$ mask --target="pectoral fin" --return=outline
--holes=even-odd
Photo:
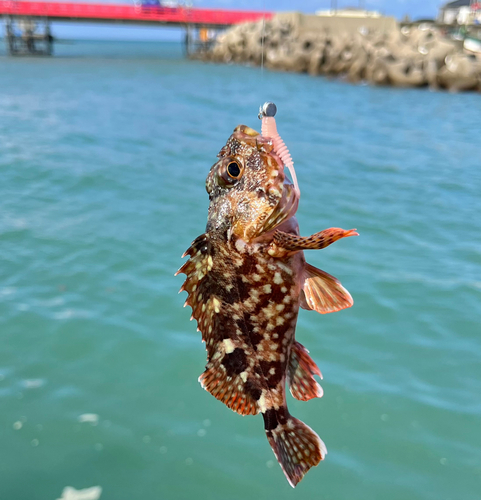
[[[304,271],[305,275],[303,289],[301,293],[301,307],[310,310],[314,310],[322,314],[334,312],[353,306],[353,299],[349,293],[335,277],[306,263]]]
[[[293,234],[286,233],[282,231],[276,231],[274,237],[274,243],[278,248],[293,252],[302,250],[315,249],[321,249],[325,248],[336,241],[342,238],[352,236],[358,236],[356,229],[344,230],[340,228],[329,228],[308,237],[304,237]]]

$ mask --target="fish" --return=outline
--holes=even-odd
[[[316,311],[321,314],[335,312],[353,305],[352,297],[336,278],[306,262],[303,250],[325,248],[341,238],[358,235],[355,229],[330,228],[307,237],[300,236],[296,214],[301,193],[286,174],[284,162],[275,149],[275,141],[244,125],[238,125],[222,148],[206,179],[209,202],[206,231],[194,240],[182,257],[190,257],[175,274],[184,273],[186,278],[181,290],[189,293],[184,306],[189,305],[207,350],[207,364],[199,379],[202,387],[232,410],[242,415],[262,414],[267,439],[290,485],[294,488],[309,469],[325,458],[328,450],[315,431],[289,413],[286,401],[286,382],[293,397],[302,401],[323,396],[323,391],[315,376],[323,377],[305,347],[294,338],[299,308]]]

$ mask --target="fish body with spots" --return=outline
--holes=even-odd
[[[322,376],[308,352],[294,337],[299,307],[323,313],[332,312],[352,306],[352,298],[336,278],[306,263],[303,250],[324,248],[338,239],[358,234],[353,230],[331,228],[307,237],[300,236],[295,214],[299,201],[299,193],[285,175],[283,163],[274,150],[273,140],[243,125],[237,127],[219,154],[207,177],[206,186],[210,201],[206,231],[194,241],[185,254],[190,258],[178,271],[187,275],[182,290],[189,292],[186,304],[192,306],[192,318],[196,320],[207,350],[207,365],[199,380],[204,388],[231,409],[243,415],[262,413],[267,438],[290,484],[294,487],[310,468],[318,464],[327,453],[324,443],[312,429],[289,413],[286,402],[286,382],[294,398],[305,401],[323,395],[322,389],[314,376]]]

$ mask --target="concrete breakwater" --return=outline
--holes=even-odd
[[[392,18],[344,20],[335,18],[325,19],[295,13],[291,14],[279,14],[269,21],[236,25],[220,35],[211,47],[198,52],[195,57],[208,61],[231,63],[262,64],[271,69],[342,77],[352,82],[366,81],[372,84],[417,87],[427,86],[455,91],[481,91],[481,54],[470,53],[464,49],[462,42],[445,37],[437,26],[428,23],[401,27]]]

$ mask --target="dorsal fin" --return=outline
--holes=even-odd
[[[259,413],[257,400],[261,393],[253,376],[253,368],[249,360],[252,355],[252,348],[239,338],[236,316],[232,304],[227,304],[222,300],[230,294],[226,292],[227,282],[223,282],[223,276],[215,266],[213,256],[215,252],[207,234],[198,237],[184,254],[191,256],[176,274],[183,273],[187,276],[181,290],[189,292],[186,304],[192,306],[192,318],[196,320],[206,346],[208,360],[205,372],[199,377],[199,381],[206,390],[233,410],[243,415]]]
[[[225,343],[220,349],[217,356],[215,355],[208,361],[205,372],[198,378],[202,387],[227,406],[234,411],[242,415],[256,415],[259,411],[259,407],[256,399],[254,398],[253,391],[248,390],[252,384],[251,380],[247,378],[248,371],[239,372],[242,368],[242,362],[245,362],[246,355],[242,349],[232,347],[235,345],[232,341],[228,340],[228,346],[230,342],[230,349],[225,350]]]

